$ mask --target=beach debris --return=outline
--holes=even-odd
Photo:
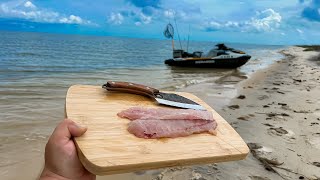
[[[295,151],[289,148],[286,148],[289,150],[293,152],[295,152]]]
[[[257,143],[247,143],[248,147],[249,147],[250,151],[255,158],[260,161],[265,168],[267,170],[273,172],[277,174],[281,177],[283,178],[281,174],[273,168],[276,166],[284,164],[279,162],[275,159],[271,159],[264,157],[263,158],[264,153],[261,153],[261,148],[262,150],[263,146]],[[271,164],[269,163],[272,162]],[[276,165],[277,164],[279,165]]]
[[[283,139],[289,143],[291,143],[295,141],[296,140],[295,135],[295,133],[293,131],[285,129],[282,127],[271,127],[266,131],[268,131],[268,135],[269,134],[272,136],[279,136],[283,138],[285,138]]]
[[[267,105],[263,105],[263,108],[268,108],[271,107]]]
[[[287,105],[286,103],[278,103],[278,105],[284,106],[288,106]]]
[[[311,113],[311,111],[309,110],[293,110],[294,113]]]
[[[275,126],[268,123],[263,123],[263,125],[271,127],[273,127]]]
[[[233,110],[238,109],[241,107],[238,105],[232,105],[228,106],[228,107]]]
[[[285,94],[285,93],[281,91],[277,91],[277,93],[284,94]]]
[[[247,97],[244,95],[240,95],[236,98],[241,99],[245,99]]]
[[[263,147],[261,144],[257,143],[247,143],[248,146],[251,151],[251,149],[254,150],[259,149]]]
[[[281,84],[279,83],[273,83],[273,85],[276,85],[281,86]]]
[[[315,166],[320,167],[320,162],[313,162],[312,164]]]
[[[281,109],[286,110],[292,110],[289,106],[285,105],[287,106],[281,106]]]
[[[269,117],[282,116],[291,116],[289,114],[283,113],[272,113],[274,112],[269,113],[255,112],[258,114],[265,114]]]
[[[282,128],[283,127],[275,128],[272,127],[268,129],[273,130],[276,132],[277,136],[278,135],[288,134],[288,131]]]
[[[310,126],[316,125],[320,125],[319,124],[318,122],[312,122]]]
[[[302,82],[302,80],[300,79],[294,79],[293,77],[294,82]]]
[[[257,98],[260,100],[268,99],[270,97],[266,95],[262,95]]]
[[[270,112],[272,113],[262,113],[260,114],[265,114],[269,117],[274,117],[278,115],[279,115],[281,114],[274,113]]]
[[[282,116],[289,116],[289,114],[283,113],[279,114]]]
[[[247,121],[248,121],[250,117],[248,116],[241,116],[236,119]]]
[[[232,122],[229,124],[233,127],[234,127],[239,123],[235,121],[236,122]]]

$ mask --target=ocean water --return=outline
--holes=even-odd
[[[223,81],[226,77],[235,76],[245,79],[253,72],[259,69],[264,68],[283,57],[278,51],[285,47],[279,46],[251,45],[247,44],[226,44],[244,51],[253,56],[251,60],[241,68],[231,70],[221,69],[210,69],[176,68],[166,66],[163,62],[172,56],[171,41],[164,40],[137,39],[95,36],[65,35],[40,33],[12,32],[0,31],[0,153],[0,172],[2,177],[12,177],[11,171],[25,168],[26,164],[42,158],[44,144],[55,126],[64,116],[64,100],[68,87],[75,84],[88,84],[100,86],[108,80],[129,81],[143,84],[166,90],[189,91],[201,97],[212,97],[226,93],[235,87],[228,81]],[[191,41],[189,45],[189,51],[199,50],[205,52],[209,51],[215,44],[214,40],[210,42],[199,42]],[[203,84],[202,88],[191,88],[196,87]],[[182,42],[185,49],[187,42]]]

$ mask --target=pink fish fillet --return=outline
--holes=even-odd
[[[118,113],[118,117],[126,118],[132,120],[128,126],[128,131],[136,136],[140,138],[151,138],[174,137],[178,137],[187,136],[193,134],[207,132],[215,135],[216,133],[215,128],[216,130],[217,124],[215,120],[214,120],[211,112],[198,110],[184,109],[152,108],[133,107]]]
[[[172,137],[170,138],[187,136],[189,135],[198,133],[207,132],[215,135],[216,133],[215,128],[216,130],[217,125],[216,121],[196,120],[136,120],[129,123],[128,130],[130,133],[140,138],[146,138],[146,139],[150,138],[153,139],[155,138]]]
[[[137,107],[133,107],[116,114],[120,117],[125,118],[132,120],[141,119],[146,119],[144,120],[150,119],[155,120],[153,119],[162,120],[172,120],[170,119],[179,120],[213,120],[213,117],[211,112],[199,110],[187,109],[178,109],[158,108],[147,108]]]

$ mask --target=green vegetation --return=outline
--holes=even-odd
[[[320,45],[298,45],[296,46],[305,48],[304,51],[315,51],[320,52],[320,46]],[[310,61],[314,61],[317,65],[320,65],[320,53],[318,55],[314,56],[309,59]]]
[[[296,46],[305,48],[304,51],[320,51],[320,45],[298,45]]]

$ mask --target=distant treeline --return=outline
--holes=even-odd
[[[320,52],[320,46],[320,45],[298,45],[296,46],[305,48],[304,51],[315,51]],[[320,53],[319,54],[310,58],[309,60],[317,62],[315,63],[319,65],[320,65]]]
[[[320,51],[320,45],[298,45],[296,46],[305,48],[304,51]]]

